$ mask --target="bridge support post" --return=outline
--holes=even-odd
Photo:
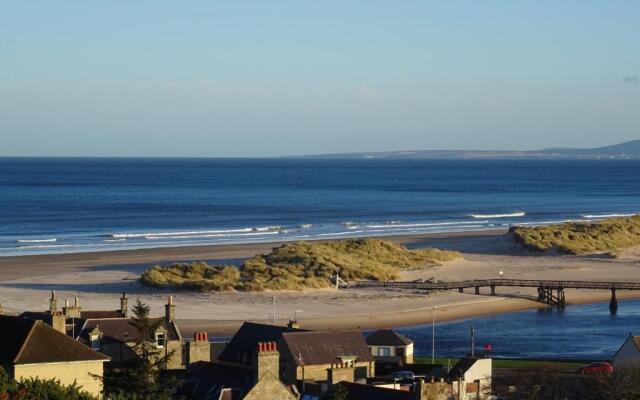
[[[496,295],[495,286],[496,285],[491,285],[491,295],[494,296]]]
[[[480,288],[476,286],[475,289],[475,294],[478,295],[480,294]]]
[[[617,312],[618,304],[616,296],[616,289],[611,289],[611,295],[610,306],[609,304],[611,314],[616,314]]]
[[[544,297],[543,287],[538,287],[537,292],[538,290],[538,302],[542,302]]]
[[[458,289],[459,293],[464,293],[464,288],[463,287],[459,287]]]
[[[565,296],[564,289],[562,288],[558,288],[557,291],[557,307],[560,309],[565,307]]]

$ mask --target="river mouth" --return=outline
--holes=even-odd
[[[521,358],[541,360],[610,360],[629,335],[640,332],[640,300],[620,301],[616,315],[611,314],[608,302],[567,306],[563,311],[552,307],[543,309],[528,310],[440,323],[435,325],[435,339],[436,357],[462,357],[470,354],[471,342],[471,328],[475,329],[475,355],[482,355],[483,345],[490,344],[492,348],[491,356],[501,358]],[[431,356],[432,324],[425,325],[397,328],[399,332],[414,340],[415,354],[419,356]]]

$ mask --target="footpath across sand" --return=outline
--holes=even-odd
[[[441,321],[540,307],[534,300],[535,290],[519,288],[499,288],[496,296],[490,296],[487,290],[480,294],[450,292],[425,293],[420,291],[331,289],[296,292],[271,292],[251,293],[237,292],[211,293],[159,290],[143,286],[137,280],[141,271],[150,266],[178,261],[204,260],[214,263],[236,263],[255,254],[269,252],[277,243],[167,248],[79,254],[10,257],[0,257],[0,300],[6,312],[17,314],[25,310],[44,310],[48,308],[49,291],[54,290],[61,303],[67,298],[79,297],[83,309],[118,309],[120,293],[126,292],[132,302],[138,299],[152,306],[152,314],[161,315],[167,295],[176,296],[177,316],[184,334],[189,335],[195,329],[205,329],[212,335],[227,335],[233,333],[244,320],[266,322],[272,321],[273,297],[276,296],[276,316],[278,323],[284,323],[296,314],[304,327],[311,329],[378,328],[432,323],[433,307],[437,305],[436,320]],[[402,278],[408,280],[433,277],[440,280],[452,280],[498,278],[501,270],[505,278],[531,279],[640,281],[640,250],[629,251],[615,259],[599,256],[534,255],[516,250],[503,231],[388,237],[412,248],[428,246],[462,251],[464,259],[425,269],[405,272]],[[568,304],[609,301],[609,291],[566,290]],[[640,297],[640,292],[619,291],[618,299]]]

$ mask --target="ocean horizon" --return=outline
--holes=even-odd
[[[0,256],[67,253],[200,245],[230,244],[508,229],[511,225],[539,225],[570,221],[589,221],[608,217],[632,215],[640,211],[640,160],[424,160],[252,158],[124,158],[0,157]]]

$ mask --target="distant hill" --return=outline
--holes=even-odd
[[[297,156],[296,158],[367,159],[491,159],[495,158],[510,159],[517,159],[521,158],[528,159],[640,159],[640,140],[632,140],[624,143],[602,147],[585,149],[573,148],[550,148],[532,151],[466,150],[418,150],[375,152],[347,153],[341,153]]]
[[[542,150],[542,152],[549,153],[574,154],[596,154],[601,155],[605,154],[610,155],[624,155],[622,154],[640,156],[640,140],[634,140],[619,144],[595,148],[587,149],[564,148],[546,149]]]

